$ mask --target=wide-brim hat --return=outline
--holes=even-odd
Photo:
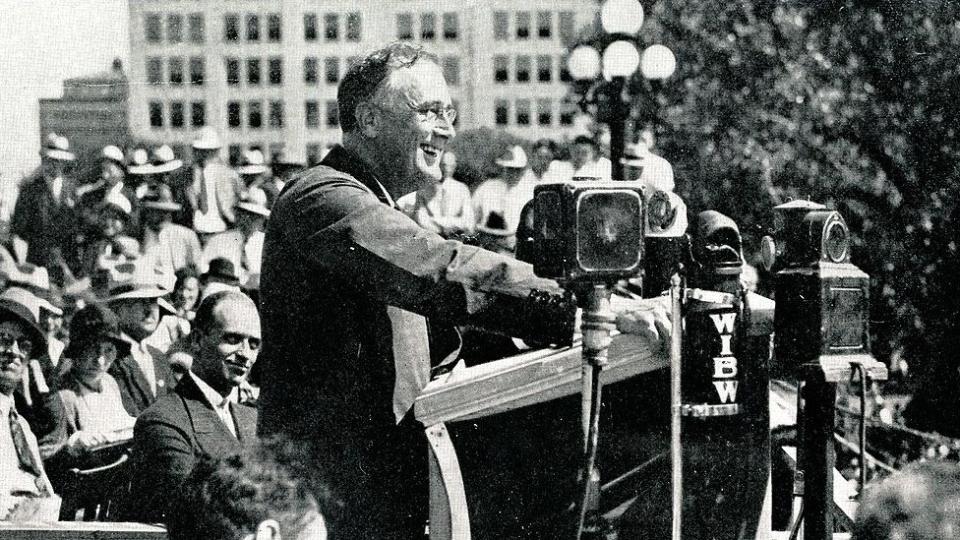
[[[172,314],[177,311],[163,298],[171,292],[165,288],[161,284],[164,277],[162,273],[141,263],[135,262],[125,262],[113,266],[109,271],[106,302],[110,304],[114,302],[131,299],[156,299],[162,309]]]
[[[39,324],[39,311],[41,307],[40,299],[30,291],[17,287],[12,287],[0,294],[0,320],[15,320],[24,324],[31,335],[31,339],[34,343],[34,352],[44,352],[48,349],[46,336]]]
[[[167,145],[162,145],[155,149],[151,157],[152,174],[161,174],[171,172],[180,168],[183,166],[183,160],[177,159],[171,147]]]
[[[110,192],[101,203],[100,208],[100,212],[111,211],[128,221],[132,214],[132,206],[129,200],[121,193]]]
[[[268,166],[264,164],[247,164],[241,166],[236,169],[238,174],[241,175],[247,176],[263,174],[269,170]]]
[[[73,359],[81,352],[82,348],[88,344],[103,340],[109,341],[115,344],[121,353],[119,356],[125,356],[129,350],[130,344],[121,337],[118,318],[108,307],[98,304],[89,304],[75,314],[70,324],[70,341],[63,353],[65,357]]]
[[[75,161],[76,157],[70,150],[68,138],[51,134],[47,138],[40,152],[43,157],[60,161]]]
[[[261,174],[269,170],[268,166],[267,166],[262,152],[258,150],[249,150],[243,154],[243,163],[241,167],[237,168],[237,173],[241,175],[256,175]]]
[[[130,175],[147,175],[154,174],[154,167],[152,163],[150,163],[149,156],[146,150],[142,148],[138,148],[133,151],[127,171]]]
[[[122,166],[124,165],[124,155],[122,150],[118,147],[114,145],[107,145],[102,149],[100,157],[101,160],[114,162]]]
[[[528,159],[525,151],[518,145],[514,145],[508,149],[505,153],[495,160],[495,162],[498,166],[506,168],[515,168],[522,169],[527,167]]]
[[[208,265],[208,270],[199,277],[203,283],[215,282],[231,286],[239,287],[241,283],[239,275],[233,262],[226,258],[222,257],[218,257],[211,260]]]
[[[205,127],[200,130],[196,139],[192,143],[192,148],[199,150],[218,150],[223,146],[218,134],[212,127]]]

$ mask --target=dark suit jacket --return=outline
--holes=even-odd
[[[428,342],[442,325],[471,324],[552,343],[571,339],[573,307],[531,300],[530,294],[535,288],[558,292],[556,283],[535,277],[530,265],[428,232],[393,206],[375,178],[343,147],[334,147],[319,166],[288,182],[273,208],[266,232],[260,293],[264,344],[259,360],[263,377],[259,406],[261,435],[280,433],[314,446],[314,455],[331,462],[326,480],[348,505],[344,523],[357,529],[342,531],[347,538],[410,538],[423,528],[426,500],[426,442],[410,414],[398,427],[394,411],[395,364],[418,370],[451,352],[431,349]],[[424,316],[435,322],[424,330]]]
[[[216,458],[224,457],[236,452],[256,438],[257,410],[250,406],[233,404],[231,408],[238,437],[234,437],[220,418],[207,402],[192,377],[185,375],[174,392],[157,401],[138,418],[134,429],[132,482],[130,502],[126,512],[128,519],[146,522],[161,522],[167,505],[176,494],[177,487],[188,476],[198,459],[208,456]]]
[[[158,399],[171,392],[177,384],[177,380],[164,353],[154,347],[147,345],[152,357],[157,383],[156,397],[152,394],[149,384],[139,366],[130,354],[114,362],[108,372],[117,380],[124,406],[131,415],[135,417],[139,415]]]
[[[55,275],[53,249],[63,250],[73,244],[75,231],[75,216],[73,210],[73,192],[75,188],[74,181],[68,177],[64,178],[60,205],[55,200],[51,191],[42,175],[38,173],[34,178],[22,185],[11,222],[11,232],[25,240],[29,244],[27,262],[46,267]]]

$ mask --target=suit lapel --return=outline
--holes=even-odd
[[[256,409],[247,406],[231,403],[230,408],[238,435],[239,440],[243,443],[256,439],[256,426],[257,422],[256,413]]]
[[[204,454],[216,456],[224,455],[238,445],[238,441],[216,413],[206,401],[193,379],[189,375],[185,375],[182,379],[176,390],[183,400],[195,437],[196,442]]]

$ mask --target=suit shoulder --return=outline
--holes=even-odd
[[[171,393],[160,397],[139,415],[136,421],[135,429],[139,430],[151,424],[163,423],[168,424],[179,424],[187,420],[186,411],[181,400],[181,396],[175,393]]]

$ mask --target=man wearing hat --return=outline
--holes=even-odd
[[[118,264],[111,274],[107,304],[116,314],[119,320],[120,338],[129,345],[129,353],[112,364],[109,372],[118,383],[125,408],[132,416],[137,416],[158,398],[171,391],[176,380],[163,352],[147,341],[156,332],[160,324],[162,312],[173,315],[175,311],[163,297],[170,292],[159,285],[164,276],[151,267],[139,262]]]
[[[79,247],[81,255],[81,266],[78,276],[91,276],[98,270],[104,267],[103,259],[122,255],[126,259],[139,255],[140,242],[124,233],[131,228],[133,208],[130,201],[120,192],[110,192],[97,206],[96,227],[89,232],[85,242]]]
[[[250,276],[260,274],[265,224],[270,215],[270,211],[267,207],[266,195],[260,190],[252,190],[236,205],[236,227],[211,237],[204,249],[204,260],[208,262],[221,257],[230,260],[236,268],[241,269],[243,282]]]
[[[47,139],[41,151],[41,164],[38,174],[22,184],[11,224],[11,233],[27,243],[26,261],[53,270],[64,263],[63,250],[71,246],[74,239],[74,200],[75,182],[67,172],[69,164],[75,161],[75,156],[70,150],[69,141],[64,137],[51,134]]]
[[[227,230],[235,221],[234,207],[241,194],[241,186],[238,176],[220,160],[219,154],[222,144],[215,130],[210,127],[205,127],[199,133],[193,144],[195,162],[191,168],[192,174],[187,192],[188,207],[192,212],[191,226],[200,236],[204,237]]]
[[[579,135],[573,139],[571,150],[571,159],[574,170],[572,178],[594,178],[600,180],[612,180],[612,165],[609,159],[600,155],[600,148],[596,140],[588,135]]]
[[[528,161],[526,153],[518,144],[510,147],[495,162],[501,169],[500,177],[486,180],[475,191],[473,197],[474,212],[477,218],[477,231],[481,237],[481,245],[489,245],[497,251],[512,250],[515,242],[515,235],[523,206],[527,201],[532,200],[536,179],[528,168]]]
[[[182,205],[174,201],[170,188],[162,183],[147,191],[140,202],[142,228],[141,247],[142,257],[147,265],[153,265],[172,279],[176,271],[187,266],[201,267],[202,259],[202,248],[197,233],[185,226],[173,223],[173,216],[182,209]]]
[[[243,153],[243,163],[237,170],[241,180],[242,198],[258,197],[262,193],[267,209],[278,194],[276,186],[270,177],[270,167],[266,165],[263,154],[260,150],[252,149]]]
[[[18,391],[29,374],[30,359],[46,348],[45,337],[37,322],[36,315],[38,307],[29,297],[29,293],[21,289],[9,289],[0,296],[0,419],[0,502],[9,503],[9,496],[17,494],[32,497],[50,497],[54,492],[43,467],[37,439],[31,425],[25,418],[24,402]],[[5,517],[10,508],[4,506],[0,511],[0,517]]]

